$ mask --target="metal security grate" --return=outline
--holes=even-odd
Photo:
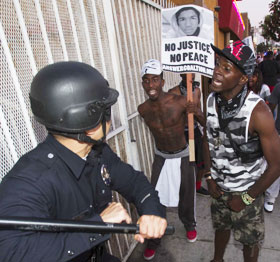
[[[137,112],[137,108],[139,104],[143,103],[146,98],[141,83],[140,71],[143,63],[149,59],[154,58],[160,60],[161,26],[161,11],[160,13],[161,4],[166,7],[172,7],[171,1],[143,1],[111,0],[113,13],[114,17],[120,65],[121,77],[123,92],[125,97],[126,107],[128,117],[130,134],[131,139],[136,141],[137,145],[141,170],[145,172],[147,176],[150,176],[153,156],[152,138],[149,131],[140,119]],[[164,76],[166,83],[165,88],[169,88],[177,85],[179,81],[175,74],[165,73]]]

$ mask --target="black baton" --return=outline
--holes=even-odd
[[[13,217],[0,217],[0,230],[16,230],[33,231],[56,232],[77,232],[98,233],[105,234],[116,233],[139,234],[139,224],[125,224],[111,223],[97,222],[87,221],[65,220],[55,220],[39,218]],[[165,233],[165,235],[170,235],[174,234],[175,230],[174,226],[167,226]]]

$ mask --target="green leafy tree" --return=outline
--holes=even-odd
[[[257,47],[257,52],[259,53],[263,53],[268,50],[271,50],[272,48],[272,46],[262,42],[263,43],[258,44]]]
[[[262,28],[262,35],[265,39],[269,40],[273,40],[277,42],[280,42],[280,4],[279,0],[274,0],[269,4],[269,8],[270,14],[266,16],[263,23],[260,23],[260,27]]]

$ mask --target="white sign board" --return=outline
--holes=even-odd
[[[209,77],[212,77],[214,66],[214,52],[212,49],[210,44],[214,44],[214,19],[213,12],[205,8],[194,5],[186,5],[173,8],[162,9],[162,55],[161,59],[163,70],[179,73],[199,73]]]
[[[253,43],[252,36],[249,36],[245,38],[241,41],[243,42],[250,47],[253,51],[255,56],[256,56]]]

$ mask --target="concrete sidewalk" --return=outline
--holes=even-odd
[[[197,196],[197,227],[198,237],[196,243],[190,243],[186,240],[184,227],[178,218],[177,212],[177,208],[167,208],[167,215],[168,223],[175,226],[175,234],[171,236],[165,236],[162,240],[161,245],[158,249],[156,255],[152,261],[153,262],[209,262],[213,257],[213,248],[214,232],[211,221],[210,212],[211,197]],[[265,240],[259,256],[259,262],[280,262],[280,201],[278,197],[273,213],[269,214],[265,213],[265,225],[266,231]],[[231,238],[224,257],[225,262],[243,262],[242,246]],[[145,248],[145,244],[138,244],[128,260],[128,262],[140,262],[145,261],[143,258],[143,252]]]

